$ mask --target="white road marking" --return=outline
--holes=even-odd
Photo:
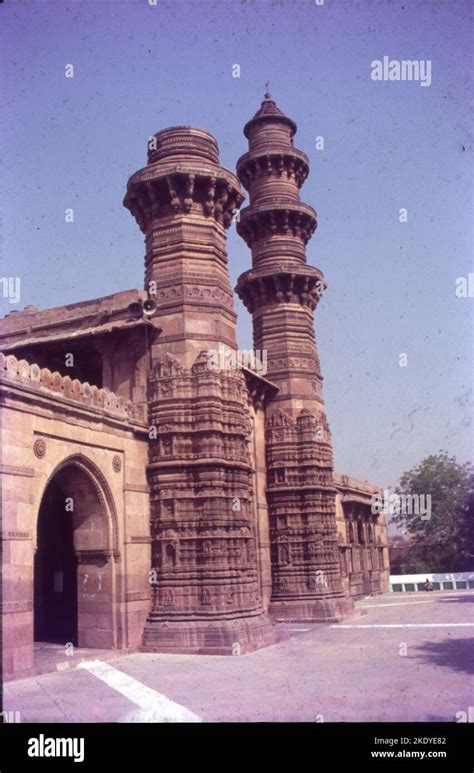
[[[109,664],[99,660],[81,661],[77,667],[88,671],[106,684],[120,693],[146,713],[140,712],[141,720],[145,719],[150,722],[201,722],[201,718],[183,706],[171,700],[164,695],[154,690]]]
[[[436,598],[431,600],[421,601],[402,602],[398,602],[383,604],[379,604],[359,606],[358,608],[370,609],[374,608],[387,607],[391,607],[403,605],[425,604],[430,603],[436,603]]]
[[[373,604],[361,606],[357,607],[360,608],[369,609],[383,607],[391,607],[404,605],[434,603],[441,598],[439,597],[428,600],[418,601],[413,601],[395,602],[383,604]],[[454,599],[458,599],[463,597],[460,596],[440,596],[443,598],[448,597]],[[474,595],[474,594],[465,594],[469,596]]]
[[[338,629],[343,628],[347,629],[348,628],[416,628],[461,627],[474,627],[474,623],[408,623],[406,624],[333,624],[329,627]]]
[[[284,630],[288,632],[306,632],[311,631],[314,629],[310,628],[285,628]]]

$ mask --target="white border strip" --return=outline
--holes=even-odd
[[[331,628],[342,629],[367,628],[429,628],[474,627],[474,623],[426,623],[412,624],[408,623],[406,624],[334,624],[330,625]]]
[[[146,711],[146,716],[141,716],[139,721],[158,722],[202,722],[201,718],[186,708],[168,698],[164,695],[148,687],[132,677],[107,663],[97,660],[83,661],[77,665],[77,668],[85,669],[110,687],[124,696],[133,703]]]

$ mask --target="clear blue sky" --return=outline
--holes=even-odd
[[[198,125],[216,134],[222,163],[232,170],[247,146],[241,128],[259,107],[267,79],[276,102],[299,125],[294,144],[310,156],[311,170],[301,198],[318,209],[319,227],[308,248],[308,260],[322,269],[330,286],[315,314],[328,417],[333,431],[336,469],[384,485],[396,484],[399,474],[441,447],[465,461],[472,442],[472,298],[456,298],[455,281],[472,270],[472,169],[473,147],[469,41],[473,5],[467,0],[400,0],[396,1],[328,0],[320,7],[311,0],[159,1],[155,8],[145,0],[6,1],[0,7],[3,109],[2,276],[21,276],[21,308],[30,302],[44,308],[142,286],[144,249],[141,232],[121,203],[129,175],[145,164],[147,137],[161,128],[178,124]],[[370,77],[370,62],[383,57],[432,60],[432,86],[412,82],[373,82]],[[228,246],[232,281],[251,264],[245,243],[231,231]],[[251,346],[251,320],[239,301],[239,343]],[[76,222],[66,225],[63,211],[73,207]],[[324,135],[325,150],[315,150],[314,139]],[[65,78],[65,65],[74,64],[74,79]],[[409,221],[401,225],[397,215],[405,206]],[[241,65],[241,78],[232,78],[232,64]],[[408,367],[399,367],[399,354],[407,353]],[[1,299],[1,315],[13,307]]]

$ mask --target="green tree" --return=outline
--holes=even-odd
[[[431,455],[424,459],[416,466],[401,476],[399,486],[394,490],[397,494],[411,497],[418,495],[431,496],[431,512],[429,517],[421,517],[420,513],[403,511],[393,517],[393,521],[406,530],[410,538],[406,564],[407,571],[415,573],[467,571],[474,570],[474,469],[470,463],[459,465],[454,457],[449,457],[446,452],[441,451],[436,455]]]

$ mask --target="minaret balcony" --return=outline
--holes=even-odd
[[[315,309],[319,300],[327,286],[323,274],[317,268],[307,265],[298,266],[282,263],[275,264],[271,271],[253,269],[243,273],[238,280],[235,290],[250,313],[255,312],[258,308],[275,303],[299,303],[303,306],[308,306],[311,310]]]
[[[283,177],[294,178],[299,189],[309,174],[309,160],[306,154],[296,148],[285,146],[280,146],[265,152],[250,151],[243,155],[237,163],[237,173],[240,180],[246,189],[250,191],[253,184],[262,177],[271,176],[278,180]]]
[[[289,235],[300,239],[305,246],[317,228],[317,212],[310,206],[300,202],[293,203],[285,200],[278,196],[274,196],[264,204],[247,207],[242,210],[237,225],[237,232],[245,241],[250,248],[257,240],[266,239],[274,235],[282,236]]]

